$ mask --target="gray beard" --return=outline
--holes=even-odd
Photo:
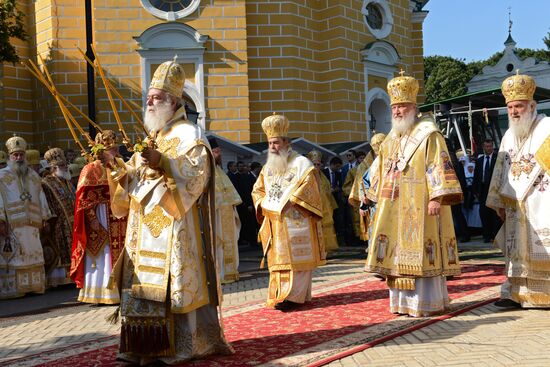
[[[517,139],[522,140],[526,138],[535,119],[537,115],[536,109],[532,114],[526,113],[518,118],[516,119],[510,117],[508,118],[509,122],[509,128],[511,131],[513,136]]]
[[[70,181],[71,180],[71,176],[69,172],[67,171],[62,171],[58,169],[57,169],[54,174],[56,174],[54,175],[60,178],[63,178]]]
[[[146,110],[144,120],[144,124],[147,130],[155,133],[161,130],[166,124],[174,115],[170,102],[166,101],[154,107],[157,109],[154,111],[150,111]]]
[[[407,115],[402,117],[394,118],[392,116],[392,129],[399,135],[403,135],[411,130],[415,122],[416,117],[416,113],[412,112]]]
[[[8,165],[19,177],[23,177],[27,174],[29,169],[27,164],[25,161],[21,162],[10,161],[9,160]]]
[[[288,158],[290,155],[291,150],[289,149],[283,151],[283,150],[279,151],[279,154],[268,152],[267,160],[265,165],[267,170],[271,171],[276,175],[283,175],[287,171],[288,165]]]

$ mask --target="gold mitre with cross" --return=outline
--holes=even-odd
[[[181,97],[184,91],[185,75],[183,67],[176,62],[177,56],[173,60],[162,63],[156,70],[151,81],[149,88],[153,88],[162,90],[176,97]]]
[[[518,69],[515,75],[509,77],[504,80],[501,87],[502,93],[504,95],[506,104],[512,101],[528,100],[527,101],[533,100],[534,92],[535,94],[536,84],[533,78],[527,75],[520,75]]]
[[[45,152],[44,157],[44,158],[48,163],[51,167],[52,166],[66,165],[67,162],[64,153],[62,149],[58,148],[52,148]]]
[[[317,150],[312,150],[307,154],[307,158],[311,160],[312,162],[315,161],[322,161],[322,153]]]
[[[417,96],[419,89],[419,85],[418,81],[414,78],[410,76],[405,76],[402,69],[399,76],[392,79],[388,82],[387,87],[388,93],[390,97],[390,104],[392,105],[402,103],[410,103],[417,104]]]
[[[38,150],[34,150],[32,149],[30,150],[26,150],[26,152],[25,156],[26,160],[29,165],[35,165],[40,164],[40,154]]]
[[[11,154],[15,152],[22,151],[22,152],[26,151],[27,145],[26,141],[21,137],[17,136],[13,136],[7,140],[5,144],[8,151],[8,154]]]
[[[269,116],[262,121],[262,127],[268,139],[279,137],[287,137],[289,128],[289,120],[283,115],[279,115],[274,112],[273,115]]]

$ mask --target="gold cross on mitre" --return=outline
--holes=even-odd
[[[402,69],[404,68],[400,68],[400,72],[399,73],[401,77],[403,77],[405,73],[406,72]]]

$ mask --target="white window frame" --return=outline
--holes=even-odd
[[[363,0],[363,3],[361,11],[363,15],[363,19],[369,31],[378,39],[382,39],[388,36],[391,32],[393,27],[394,21],[389,4],[388,4],[387,0]],[[374,29],[368,24],[367,19],[368,14],[367,7],[370,3],[378,5],[378,6],[381,11],[383,19],[383,24],[381,29]]]
[[[196,11],[200,4],[200,0],[193,0],[190,5],[186,8],[182,10],[175,12],[166,12],[159,9],[153,6],[149,0],[141,0],[141,3],[144,8],[155,17],[169,21],[174,21],[185,17],[191,14]]]
[[[146,106],[146,97],[152,76],[151,73],[151,65],[158,64],[171,60],[177,55],[177,62],[181,64],[192,63],[195,65],[195,73],[193,83],[186,79],[184,86],[184,92],[193,100],[198,114],[197,124],[205,130],[205,115],[204,70],[204,56],[205,48],[204,44],[209,37],[206,35],[202,35],[193,28],[187,25],[180,23],[162,23],[154,26],[146,30],[139,37],[134,37],[139,46],[137,51],[141,57],[141,84],[143,105]]]

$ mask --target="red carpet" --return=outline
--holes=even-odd
[[[349,285],[318,295],[309,303],[291,312],[284,312],[262,308],[233,315],[225,318],[225,333],[237,353],[231,356],[196,361],[186,364],[192,366],[225,366],[229,367],[246,366],[253,366],[274,361],[339,338],[344,347],[342,337],[365,330],[370,334],[365,343],[376,343],[376,340],[386,340],[388,336],[426,322],[425,319],[404,318],[389,313],[388,291],[385,282],[370,279],[353,285]],[[448,281],[449,294],[453,301],[453,313],[459,313],[485,303],[487,299],[481,296],[474,302],[461,302],[468,296],[501,284],[505,279],[502,273],[504,267],[496,265],[463,266],[463,275]],[[123,366],[127,364],[115,361],[118,345],[112,345],[107,347],[99,347],[90,351],[43,364],[43,366]],[[285,365],[322,365],[318,362],[331,360],[331,353],[323,352],[317,357],[306,359],[302,357],[291,363],[293,356]],[[358,348],[355,340],[347,349]],[[389,322],[399,318],[395,323]]]

